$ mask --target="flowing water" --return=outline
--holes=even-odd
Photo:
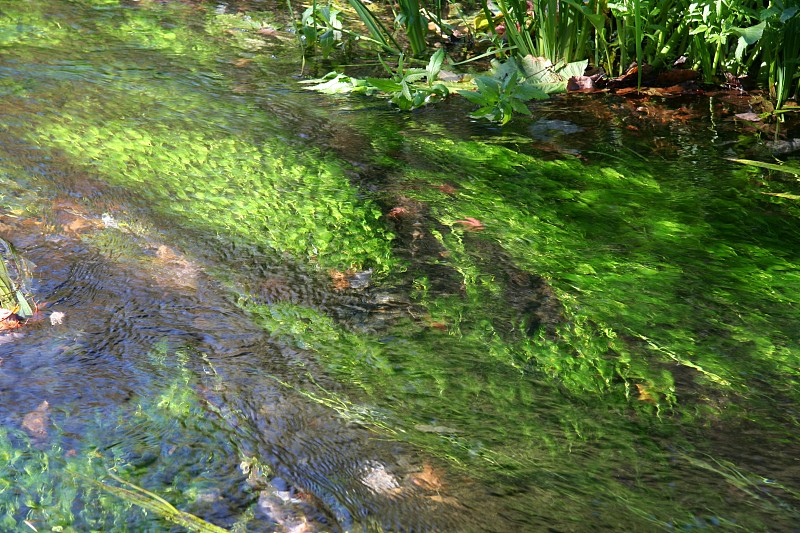
[[[27,289],[40,308],[36,319],[0,333],[0,531],[150,531],[183,530],[150,507],[138,487],[208,522],[233,531],[651,531],[691,530],[800,531],[800,344],[800,235],[797,210],[795,180],[734,164],[725,158],[753,155],[755,135],[738,134],[724,97],[694,97],[659,108],[610,96],[572,96],[541,103],[503,129],[469,119],[467,104],[456,99],[412,113],[397,113],[379,99],[315,94],[303,88],[297,44],[265,1],[242,4],[108,0],[0,0],[0,236],[11,243],[29,271]]]

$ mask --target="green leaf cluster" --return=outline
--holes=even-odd
[[[570,76],[582,74],[588,62],[584,61],[555,67],[547,60],[527,56],[520,61],[512,58],[503,62],[493,61],[491,75],[475,77],[476,91],[459,91],[460,94],[479,107],[472,115],[504,124],[511,120],[514,113],[531,114],[525,102],[536,99],[548,99],[549,94],[566,91],[566,83]]]
[[[386,62],[380,60],[391,78],[379,78],[371,77],[364,79],[357,79],[333,72],[320,79],[306,80],[307,89],[330,94],[357,93],[372,95],[379,93],[387,95],[390,101],[400,109],[406,111],[418,108],[447,97],[450,92],[446,85],[436,81],[445,57],[444,49],[439,49],[430,59],[425,69],[404,67],[404,57],[401,55],[396,69],[392,69]]]

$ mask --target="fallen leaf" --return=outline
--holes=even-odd
[[[410,476],[412,483],[425,490],[434,491],[438,491],[442,488],[443,484],[440,477],[431,465],[426,463],[423,466],[422,472],[413,473]]]
[[[592,92],[597,90],[595,87],[595,79],[591,76],[571,76],[567,83],[567,92],[577,92],[581,91],[586,92]]]
[[[94,224],[80,216],[74,216],[70,219],[66,220],[62,223],[62,227],[66,233],[80,233],[89,228],[93,228]]]
[[[266,36],[271,37],[276,37],[278,34],[277,30],[273,28],[263,27],[265,28],[260,28],[256,33]]]
[[[387,213],[387,217],[392,218],[396,220],[404,217],[408,215],[410,211],[404,207],[399,206],[393,208]]]
[[[350,283],[348,279],[348,273],[339,271],[335,269],[330,269],[329,273],[334,289],[338,291],[344,290],[350,287]]]
[[[638,400],[641,401],[650,403],[655,404],[658,402],[647,386],[640,384],[636,384],[638,395]]]
[[[663,72],[657,75],[655,82],[656,85],[665,86],[670,86],[694,80],[700,77],[699,71],[687,69],[672,69]]]
[[[0,320],[0,331],[15,329],[21,327],[21,323],[17,314],[13,313]]]
[[[429,497],[430,500],[435,502],[449,505],[463,508],[463,505],[456,499],[452,497],[439,495],[433,495]]]
[[[446,194],[450,195],[454,195],[457,191],[456,187],[446,183],[436,186],[437,189]]]
[[[471,217],[466,217],[462,220],[456,220],[455,223],[465,225],[465,231],[478,231],[486,229],[483,223],[476,219]]]
[[[735,117],[745,121],[754,122],[761,122],[761,117],[757,113],[749,112],[741,113],[735,114]]]

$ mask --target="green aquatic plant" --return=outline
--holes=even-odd
[[[335,48],[342,45],[342,24],[339,19],[340,11],[330,5],[320,6],[315,1],[303,12],[300,22],[300,34],[304,40],[304,44],[309,47],[314,47],[318,46],[324,58],[328,58]]]
[[[365,264],[393,274],[390,283],[378,276],[365,299],[389,285],[410,295],[394,316],[365,304],[356,321],[336,320],[324,310],[282,300],[268,304],[243,291],[238,302],[278,343],[302,350],[340,383],[336,388],[305,388],[280,380],[303,396],[385,436],[405,440],[465,471],[528,521],[535,500],[535,519],[543,523],[647,530],[732,524],[756,531],[764,524],[749,505],[776,508],[751,494],[768,486],[731,461],[686,462],[695,469],[676,470],[675,451],[705,440],[704,427],[729,428],[741,417],[790,439],[796,426],[753,417],[798,400],[796,310],[800,279],[792,250],[796,217],[783,199],[765,197],[752,189],[752,171],[715,166],[712,173],[699,161],[670,161],[668,173],[609,144],[597,147],[617,158],[543,160],[503,140],[458,139],[446,123],[433,127],[410,116],[411,131],[382,118],[361,117],[358,124],[376,154],[371,162],[388,176],[384,204],[402,197],[421,206],[411,238],[423,239],[427,252],[410,258],[408,272],[402,272],[389,228],[373,195],[355,188],[347,163],[291,139],[263,99],[232,93],[220,66],[239,53],[222,48],[220,60],[198,65],[171,55],[168,40],[155,39],[144,57],[169,63],[182,74],[153,81],[137,74],[130,57],[108,52],[126,72],[123,80],[105,76],[98,84],[90,68],[64,82],[62,69],[38,74],[29,87],[41,102],[57,96],[57,109],[24,115],[27,124],[7,123],[7,134],[79,170],[81,177],[112,185],[130,211],[114,215],[131,227],[149,214],[165,235],[238,244],[260,258],[323,269]],[[242,488],[236,474],[239,434],[251,427],[241,412],[213,404],[213,393],[226,385],[200,353],[164,346],[129,364],[144,364],[159,386],[133,398],[120,410],[97,412],[96,437],[79,424],[72,432],[104,455],[76,448],[77,458],[94,461],[88,474],[103,477],[108,470],[187,513],[202,507],[199,496],[212,478],[231,493]],[[96,486],[64,489],[56,495],[75,515],[87,489],[105,507],[72,517],[50,506],[54,498],[38,496],[56,485],[40,472],[56,473],[71,451],[36,455],[33,446],[12,441],[5,473],[9,531],[26,527],[22,519],[61,525],[44,512],[65,514],[64,527],[120,531],[142,524],[141,509]],[[540,280],[560,312],[547,323],[530,311],[539,300],[520,300],[531,279]],[[219,277],[239,268],[246,260],[239,256],[220,260]],[[77,43],[100,38],[82,34],[56,51],[67,59]],[[747,491],[732,504],[717,497],[727,486]],[[142,49],[142,35],[128,42],[111,27],[105,37]],[[117,230],[110,229],[84,243],[99,248]],[[253,368],[247,383],[273,379]],[[25,46],[9,52],[31,62]],[[4,172],[24,172],[3,158]]]
[[[746,392],[738,366],[716,355],[734,350],[746,361],[755,362],[745,352],[772,354],[756,364],[777,374],[791,359],[791,335],[783,322],[773,324],[765,335],[759,294],[774,294],[773,284],[778,283],[784,295],[796,282],[794,275],[766,276],[757,290],[750,282],[735,281],[740,274],[727,268],[717,271],[715,282],[708,278],[708,266],[700,269],[697,257],[738,257],[730,251],[705,248],[711,225],[692,214],[691,208],[656,207],[669,200],[653,174],[633,160],[623,170],[595,165],[588,169],[579,160],[540,161],[499,146],[450,142],[439,134],[431,139],[420,136],[414,140],[414,153],[429,163],[417,171],[413,165],[400,171],[409,194],[427,205],[433,218],[446,226],[466,217],[478,218],[488,228],[483,232],[463,234],[469,242],[498,238],[519,268],[545,275],[564,304],[569,323],[579,325],[572,334],[569,327],[559,330],[558,337],[568,339],[549,359],[543,349],[532,350],[531,365],[549,371],[554,379],[571,383],[570,390],[611,390],[636,396],[638,385],[650,389],[659,400],[661,410],[680,398],[672,372],[696,372],[696,382],[733,391]],[[442,243],[447,251],[439,262],[463,272],[466,295],[476,304],[475,313],[504,314],[504,309],[486,309],[486,302],[498,301],[498,292],[481,292],[486,279],[497,274],[486,271],[487,264],[470,264],[470,254],[480,258],[482,246],[471,252],[453,239],[458,233],[452,230]],[[687,286],[684,277],[698,274],[706,282],[750,289],[733,294],[700,292],[690,297],[732,303],[739,317],[746,316],[747,325],[739,325],[732,315],[713,305],[698,313],[693,305],[686,305],[687,292],[700,285]],[[639,224],[645,224],[648,242],[655,238],[662,244],[622,256],[614,243],[589,246],[586,240],[616,239],[619,231],[630,244],[644,242]],[[652,217],[646,220],[637,215],[638,203],[620,205],[620,198],[649,197]],[[765,257],[767,250],[739,250],[741,273],[747,278],[747,257]],[[708,322],[734,336],[696,337]],[[673,240],[696,251],[686,257],[676,253],[654,256],[658,250],[674,250]],[[449,315],[454,331],[464,332],[463,317],[471,314],[455,311]],[[449,171],[431,172],[439,164],[441,169],[469,168],[469,175],[456,179]],[[447,322],[448,315],[428,304],[434,322]],[[632,284],[642,288],[634,302],[625,294]],[[455,185],[447,195],[439,188],[442,182]],[[741,200],[716,198],[714,206]],[[612,217],[605,210],[604,205],[615,205]],[[627,216],[641,223],[634,225],[624,221]],[[776,265],[784,274],[792,267]],[[653,329],[653,320],[666,326]],[[595,339],[582,348],[581,341]],[[565,214],[571,222],[563,224]]]
[[[401,55],[396,69],[390,68],[386,63],[381,62],[392,79],[369,78],[365,80],[369,85],[390,96],[390,101],[403,110],[410,110],[447,97],[449,93],[447,86],[437,81],[445,56],[444,48],[432,55],[425,69],[405,68],[403,62],[403,56]],[[424,79],[425,83],[417,83]]]
[[[428,28],[428,22],[421,9],[422,5],[418,0],[398,0],[400,12],[395,21],[403,26],[410,45],[413,56],[420,56],[427,50],[427,44],[425,38]]]
[[[387,96],[392,103],[402,110],[412,110],[443,99],[449,95],[450,91],[444,83],[437,81],[445,56],[444,49],[439,49],[430,59],[425,69],[417,68],[406,68],[403,55],[399,57],[397,68],[393,68],[381,59],[381,63],[391,78],[379,78],[371,77],[364,79],[359,79],[332,72],[322,78],[303,81],[307,89],[327,94],[337,94],[350,93],[374,95],[379,93]]]
[[[210,439],[226,421],[209,414],[195,389],[198,379],[188,368],[203,356],[188,349],[172,351],[164,344],[154,346],[146,361],[155,377],[170,376],[144,396],[133,397],[131,403],[118,406],[107,412],[97,412],[94,424],[75,421],[63,410],[51,414],[45,426],[32,436],[22,431],[0,427],[0,528],[7,531],[21,531],[26,529],[62,531],[141,531],[153,527],[153,522],[173,523],[198,532],[227,531],[197,516],[204,508],[204,495],[209,493],[209,479],[214,478],[214,487],[227,486],[228,494],[241,499],[243,473],[236,461],[243,455],[234,442]],[[240,509],[233,528],[244,526],[249,519],[247,509]],[[76,426],[80,428],[81,439],[75,439]]]
[[[216,232],[222,229],[232,235],[248,235],[251,240],[279,253],[287,252],[324,268],[374,267],[383,272],[390,267],[389,236],[379,225],[381,213],[374,207],[357,199],[345,175],[334,163],[312,162],[310,152],[301,154],[274,142],[257,146],[232,137],[224,138],[179,129],[171,125],[154,126],[148,131],[130,128],[125,119],[108,119],[96,125],[65,108],[64,113],[39,131],[72,157],[96,168],[108,181],[119,185],[148,184],[147,193],[155,208],[177,222],[190,213],[207,229]],[[192,202],[202,205],[202,209],[193,209]]]
[[[373,41],[380,45],[382,51],[387,51],[398,55],[402,53],[402,48],[394,38],[392,31],[388,30],[378,17],[373,13],[365,2],[361,0],[347,0],[365,26],[372,37]]]
[[[749,165],[765,169],[792,174],[797,177],[800,177],[800,166],[795,166],[793,163],[783,162],[772,163],[746,159],[731,158],[730,161],[746,165]]]
[[[502,63],[493,60],[491,76],[479,76],[475,78],[476,91],[460,91],[458,93],[480,107],[471,116],[481,117],[504,124],[511,120],[514,113],[531,114],[525,103],[532,99],[548,99],[550,94],[566,91],[566,81],[572,76],[582,75],[586,65],[586,61],[568,65],[554,66],[548,61],[526,56],[522,60],[510,59]]]

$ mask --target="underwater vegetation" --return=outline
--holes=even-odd
[[[292,44],[255,38],[271,26],[267,16],[244,17],[172,3],[134,7],[110,0],[2,6],[0,38],[8,51],[3,60],[2,94],[2,205],[4,221],[44,219],[52,197],[70,196],[92,218],[107,221],[81,234],[79,243],[106,258],[139,258],[132,241],[169,242],[242,312],[242,329],[254,325],[272,341],[309,357],[294,364],[307,379],[289,382],[255,367],[247,379],[276,382],[384,440],[403,442],[446,465],[465,488],[445,486],[467,502],[486,500],[487,513],[534,528],[546,524],[637,528],[738,527],[757,531],[766,523],[790,524],[797,515],[798,497],[784,459],[769,456],[765,466],[718,443],[747,430],[793,455],[798,424],[798,296],[800,288],[796,206],[788,196],[765,195],[754,183],[761,171],[727,162],[715,153],[703,157],[656,159],[598,144],[591,158],[565,153],[552,160],[476,129],[475,136],[418,115],[378,113],[357,96],[323,96],[309,92],[265,56],[291,49]],[[77,426],[46,402],[1,432],[0,523],[10,529],[31,525],[69,530],[157,530],[169,520],[185,527],[208,527],[181,512],[205,517],[227,528],[246,528],[258,497],[239,464],[254,460],[240,436],[258,431],[245,416],[226,420],[224,408],[204,400],[198,380],[211,374],[191,345],[155,342],[145,358],[171,378]],[[435,60],[426,69],[408,70],[383,88],[411,101],[446,94],[434,81]],[[302,119],[336,132],[329,146],[295,133]],[[323,388],[311,371],[331,377],[339,386]],[[487,112],[505,114],[499,95]],[[20,308],[27,296],[9,284]],[[171,303],[153,302],[160,314]]]

